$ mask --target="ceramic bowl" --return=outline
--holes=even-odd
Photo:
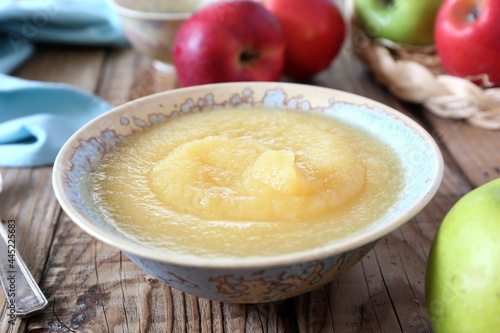
[[[186,293],[213,300],[246,303],[257,303],[281,300],[310,291],[329,282],[358,262],[375,244],[377,240],[404,224],[422,209],[431,199],[436,192],[441,181],[443,172],[443,161],[441,153],[430,135],[412,120],[399,112],[375,101],[348,93],[320,87],[286,83],[248,83],[213,84],[173,90],[145,97],[120,106],[90,122],[71,137],[61,150],[54,165],[53,184],[56,196],[64,210],[75,223],[92,236],[123,251],[129,258],[150,275],[163,282]],[[306,251],[270,257],[219,259],[170,254],[143,245],[122,237],[105,224],[92,207],[88,206],[83,199],[88,194],[82,185],[92,170],[106,153],[112,149],[121,138],[137,133],[154,124],[175,116],[217,108],[247,108],[251,106],[300,110],[304,112],[314,110],[356,125],[375,135],[395,150],[403,165],[405,183],[401,195],[391,211],[374,226],[341,240]]]
[[[139,1],[131,0],[110,0],[111,6],[120,17],[124,32],[133,47],[142,53],[159,62],[158,64],[173,68],[172,49],[173,40],[177,31],[183,22],[191,16],[193,12],[199,9],[210,2],[210,0],[174,0],[170,1],[150,0]]]

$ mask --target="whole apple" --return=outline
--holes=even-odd
[[[285,42],[279,23],[275,17],[260,4],[254,1],[247,0],[223,1],[210,4],[200,10],[183,23],[176,35],[173,45],[173,56],[180,86],[189,86],[212,83],[240,81],[276,81],[280,79],[284,62]]]
[[[435,39],[436,49],[445,70],[452,75],[467,78],[485,87],[500,86],[500,0],[447,0],[443,4],[438,14],[435,27]]]
[[[264,3],[267,9],[276,16],[282,27],[286,42],[285,66],[282,72],[286,75],[295,78],[308,78],[327,68],[338,53],[342,46],[345,36],[345,23],[342,15],[332,0],[265,0]]]
[[[432,327],[435,333],[447,333],[500,332],[500,178],[479,187],[465,195],[453,206],[444,219],[434,240],[428,259],[426,277],[426,302]]]
[[[433,43],[434,29],[435,18],[443,0],[356,0],[355,5],[356,13],[362,27],[366,34],[372,38],[384,38],[397,43],[412,45],[429,45]]]

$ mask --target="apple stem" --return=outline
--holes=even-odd
[[[249,48],[246,49],[244,49],[242,53],[240,55],[239,59],[241,63],[246,63],[258,58],[259,58],[261,52],[253,50]]]
[[[380,8],[391,7],[394,5],[394,0],[379,0],[378,3],[378,5]]]

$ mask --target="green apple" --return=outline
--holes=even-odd
[[[473,333],[500,332],[500,178],[477,188],[467,194],[456,203],[445,217],[435,237],[428,259],[426,275],[426,303],[431,324],[436,333]]]
[[[384,38],[397,43],[412,45],[427,45],[433,43],[434,28],[434,24],[437,13],[443,0],[356,0],[355,5],[356,13],[363,29],[367,35],[373,38]]]

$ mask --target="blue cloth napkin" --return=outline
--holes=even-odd
[[[122,30],[118,16],[113,12],[105,0],[32,0],[28,1],[0,0],[0,72],[9,73],[22,63],[33,52],[33,43],[47,42],[54,43],[63,43],[77,45],[112,46],[124,46],[128,44],[127,40]]]
[[[111,105],[97,97],[65,84],[30,81],[0,74],[0,166],[17,167],[36,166],[52,164],[59,150],[71,135],[90,120],[111,109]]]
[[[60,148],[73,133],[90,120],[110,109],[111,105],[95,96],[65,84],[35,82],[16,78],[4,74],[0,74],[0,166],[11,167],[28,167],[52,164]],[[128,44],[122,31],[118,17],[112,11],[104,0],[32,0],[28,1],[10,0],[0,0],[0,73],[10,73],[24,62],[33,53],[34,45],[44,42],[79,45],[112,46],[122,47]]]
[[[21,44],[16,47],[16,51],[13,50],[13,47],[7,37],[0,35],[0,73],[8,73],[12,71],[16,68],[32,55],[34,48],[33,44],[28,43],[24,44]]]
[[[14,50],[16,46],[34,42],[66,43],[83,45],[127,46],[127,41],[122,31],[119,19],[105,0],[32,0],[28,1],[10,0],[0,0],[0,32],[4,33],[11,43]]]

